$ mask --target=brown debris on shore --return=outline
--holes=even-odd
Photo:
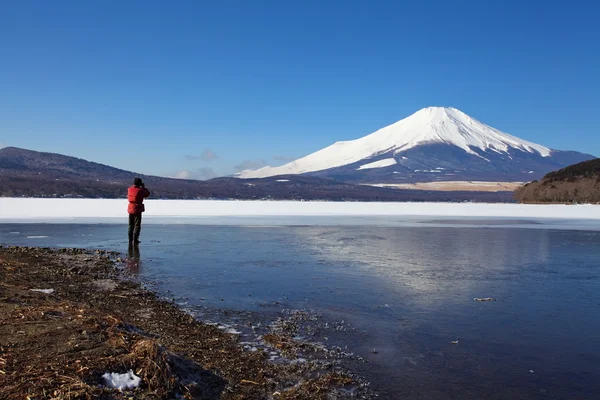
[[[238,337],[197,321],[171,303],[161,299],[132,281],[121,279],[119,270],[111,259],[117,255],[99,251],[93,252],[77,249],[58,250],[0,246],[0,399],[161,399],[174,398],[197,399],[325,399],[351,397],[354,380],[340,371],[326,370],[306,371],[291,364],[271,363],[264,352],[247,352],[238,344]],[[140,387],[122,392],[104,386],[103,374],[107,372],[125,373],[130,369],[143,380]],[[50,289],[52,294],[30,289]]]

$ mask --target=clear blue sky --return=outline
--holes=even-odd
[[[175,1],[49,1],[5,0],[0,5],[0,144],[68,154],[138,172],[168,176],[187,170],[194,177],[233,173],[236,166],[281,165],[285,159],[303,156],[334,142],[358,138],[430,105],[453,106],[502,131],[554,148],[580,150],[600,156],[600,6],[595,1],[366,1],[303,0]]]

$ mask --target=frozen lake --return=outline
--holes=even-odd
[[[584,221],[570,221],[573,227],[587,226],[585,230],[551,229],[557,223],[522,220],[432,220],[387,226],[381,221],[364,225],[348,224],[348,220],[329,219],[330,226],[286,226],[274,220],[271,226],[148,224],[143,228],[138,274],[142,280],[158,282],[157,290],[189,298],[187,306],[274,314],[285,309],[313,309],[332,322],[344,320],[345,332],[319,332],[322,343],[348,346],[350,350],[368,360],[369,364],[357,363],[350,366],[367,377],[384,398],[471,399],[520,398],[524,399],[595,398],[600,392],[600,234]],[[126,226],[109,224],[4,224],[0,225],[0,243],[21,245],[100,248],[126,252]],[[494,297],[496,302],[476,302],[474,297]]]

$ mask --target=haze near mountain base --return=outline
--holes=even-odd
[[[420,110],[408,117],[364,137],[350,141],[337,142],[330,146],[300,159],[279,167],[265,167],[254,171],[246,170],[237,175],[241,178],[261,178],[274,176],[302,174],[358,183],[402,183],[479,180],[483,181],[526,182],[539,178],[551,171],[576,163],[595,158],[594,156],[573,151],[554,150],[539,144],[527,141],[500,131],[477,120],[457,109],[448,107],[428,107]]]

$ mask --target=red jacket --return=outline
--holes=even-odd
[[[143,203],[144,198],[149,197],[150,193],[148,189],[140,187],[134,186],[128,187],[128,199],[129,203],[128,208],[128,214],[140,214],[146,210]]]

